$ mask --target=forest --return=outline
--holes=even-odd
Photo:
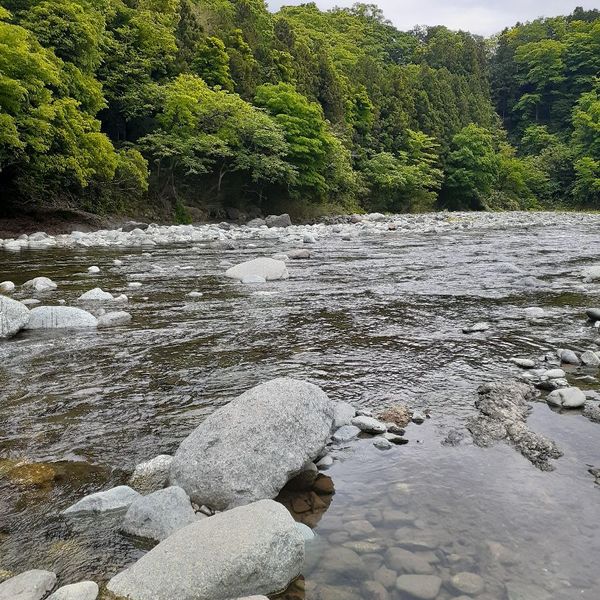
[[[488,39],[440,26],[398,31],[374,4],[362,4],[322,12],[314,3],[269,12],[264,0],[0,0],[0,213],[7,214],[39,208],[73,208],[100,214],[161,214],[186,223],[197,213],[213,219],[231,207],[246,212],[287,212],[300,218],[362,210],[400,212],[436,210],[600,209],[600,11],[575,10],[572,14],[517,24]]]

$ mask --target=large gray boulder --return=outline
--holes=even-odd
[[[26,325],[29,319],[29,309],[22,303],[0,295],[0,339],[4,339],[12,337]]]
[[[304,541],[287,509],[273,500],[265,500],[234,509],[197,522],[177,531],[159,544],[128,569],[112,578],[107,585],[109,591],[132,600],[224,600],[256,594],[272,594],[282,591],[300,573],[304,558]]]
[[[94,581],[84,581],[77,583],[64,586],[60,588],[50,596],[47,600],[96,600],[99,593],[99,587]]]
[[[36,569],[24,572],[0,584],[0,600],[40,600],[46,597],[47,593],[53,589],[56,583],[57,578],[55,574],[48,571]]]
[[[197,518],[186,492],[181,488],[174,486],[154,492],[146,496],[141,496],[132,503],[125,514],[122,526],[123,531],[132,535],[161,541],[176,531],[194,522]]]
[[[84,310],[78,308],[62,306],[41,306],[31,310],[28,322],[24,328],[29,330],[34,329],[84,328],[97,327],[97,319],[90,313]]]
[[[246,392],[212,414],[181,444],[172,461],[170,475],[170,484],[182,487],[195,503],[219,510],[265,498],[274,498],[288,480],[303,470],[304,465],[318,457],[329,438],[333,421],[333,404],[319,387],[306,382],[281,378],[259,385]]]
[[[225,274],[226,277],[241,281],[250,277],[261,277],[268,281],[272,280],[287,279],[289,275],[285,262],[270,258],[264,257],[241,263],[228,269]]]

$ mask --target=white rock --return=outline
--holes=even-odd
[[[309,244],[313,244],[316,243],[316,239],[315,238],[312,234],[306,233],[303,237],[303,243]]]
[[[78,328],[89,328],[97,326],[97,319],[90,313],[78,308],[62,306],[42,306],[31,309],[28,322],[24,328],[29,330],[34,329]]]
[[[583,278],[588,281],[595,281],[600,279],[600,265],[594,265],[592,266],[584,267],[581,272]]]
[[[78,513],[91,512],[103,512],[117,510],[123,510],[127,508],[136,500],[142,496],[139,493],[128,486],[118,486],[107,491],[99,492],[86,496],[70,507],[63,511],[63,514],[73,515]]]
[[[587,366],[595,367],[600,365],[600,359],[597,354],[591,351],[586,351],[582,353],[580,358],[582,363]]]
[[[100,272],[100,268],[97,266],[91,266],[86,270],[91,274],[96,274]]]
[[[332,436],[333,442],[343,443],[351,440],[355,438],[360,434],[361,430],[357,427],[353,425],[345,425],[336,430]]]
[[[142,283],[140,282],[130,282],[127,284],[129,288],[140,288],[142,287]]]
[[[241,283],[246,284],[257,284],[266,283],[266,279],[263,277],[258,275],[252,274],[253,275],[248,275],[244,276],[241,280]]]
[[[290,259],[295,260],[304,259],[308,259],[312,256],[311,255],[310,251],[307,249],[297,249],[293,250],[289,250],[287,254]]]
[[[101,288],[98,287],[93,289],[86,292],[79,296],[79,300],[88,301],[112,301],[115,299],[111,293],[103,291]]]
[[[65,586],[60,588],[50,596],[47,600],[96,600],[99,593],[99,587],[95,582],[89,581],[85,581]]]
[[[97,327],[102,328],[117,326],[122,325],[129,323],[132,319],[131,314],[125,311],[113,311],[100,316],[97,320]]]
[[[566,349],[562,349],[558,351],[558,355],[562,362],[567,364],[576,365],[576,366],[580,364],[580,360],[573,350]]]
[[[11,281],[6,281],[0,283],[0,293],[10,293],[15,290],[15,284]]]
[[[356,416],[351,421],[352,425],[358,427],[361,431],[372,434],[381,434],[387,431],[385,424],[372,417],[364,416]]]
[[[123,261],[119,259],[115,259],[114,261],[113,259],[113,265],[118,267],[123,265]]]
[[[373,441],[373,445],[380,450],[388,450],[392,448],[392,443],[386,439],[382,437],[383,438],[377,438]]]
[[[566,375],[565,371],[561,369],[557,368],[553,369],[551,369],[547,370],[542,373],[542,378],[551,379],[557,379],[564,378]]]
[[[41,292],[46,291],[53,290],[57,288],[57,284],[50,279],[46,277],[37,277],[27,281],[23,284],[23,288],[32,289],[37,292]]]
[[[47,593],[53,589],[56,583],[57,578],[55,574],[51,572],[43,570],[30,570],[11,578],[0,584],[0,600],[41,600],[46,597]]]
[[[350,425],[352,420],[356,415],[356,410],[353,406],[346,402],[340,401],[342,402],[337,402],[334,406],[334,417],[333,428],[337,429],[345,425]]]
[[[565,408],[578,408],[584,405],[586,401],[586,396],[578,387],[568,387],[552,391],[547,397],[547,403]]]
[[[258,258],[253,260],[242,263],[228,269],[225,274],[226,277],[241,281],[250,276],[256,276],[264,278],[267,281],[283,279],[287,279],[289,275],[286,265],[283,261],[277,261],[271,258]]]
[[[545,316],[545,312],[544,309],[537,307],[529,307],[524,309],[524,311],[526,318],[531,319],[536,319],[541,318]]]
[[[170,484],[182,487],[197,505],[205,504],[213,509],[222,510],[259,499],[275,497],[288,480],[302,471],[306,463],[319,456],[329,437],[333,420],[333,406],[326,394],[315,385],[291,379],[276,379],[255,387],[215,411],[184,440],[175,454],[171,467]]]
[[[15,300],[0,295],[0,339],[6,339],[13,336],[26,326],[29,320],[30,312],[26,305]]]
[[[516,357],[518,358],[511,358],[510,360],[516,365],[522,368],[526,369],[530,369],[535,367],[535,361],[528,359],[524,358],[520,358]]]
[[[282,591],[301,571],[304,559],[304,540],[289,512],[280,504],[271,500],[262,500],[246,506],[236,508],[199,521],[180,529],[159,544],[128,569],[112,578],[108,584],[108,591],[131,600],[223,600],[257,594],[272,594]]]
[[[193,298],[198,298],[203,296],[203,293],[196,291],[192,291],[188,293],[187,296]]]
[[[132,488],[142,493],[148,493],[156,491],[165,487],[168,483],[169,471],[173,457],[169,455],[159,455],[148,461],[143,462],[137,465],[129,481]]]
[[[31,306],[39,304],[41,304],[41,300],[33,298],[28,298],[23,300],[20,302],[26,306]],[[61,301],[59,299],[59,304],[61,304]]]
[[[329,455],[325,455],[327,456],[322,457],[316,464],[319,469],[324,470],[328,469],[329,468],[333,465],[334,461],[334,459]]]
[[[197,517],[191,505],[190,499],[182,488],[172,486],[157,491],[145,496],[138,497],[129,507],[124,517],[122,528],[124,532],[137,536],[152,539],[158,541],[165,539],[174,532],[196,521]]]

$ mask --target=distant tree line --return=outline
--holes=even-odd
[[[519,24],[490,39],[438,26],[400,32],[372,4],[357,4],[351,8],[322,11],[313,3],[269,13],[263,0],[0,0],[0,205],[5,211],[35,207],[74,207],[100,213],[141,211],[153,206],[186,221],[190,206],[216,213],[223,207],[285,210],[300,215],[352,210],[413,211],[436,209],[517,209],[575,207],[600,209],[600,12],[575,9],[574,14]]]

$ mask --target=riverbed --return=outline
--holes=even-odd
[[[148,547],[118,533],[118,517],[105,516],[68,521],[59,513],[82,496],[126,481],[135,464],[163,453],[170,454],[204,417],[238,394],[263,381],[281,376],[305,379],[322,387],[332,399],[377,411],[399,400],[431,415],[423,424],[407,427],[408,444],[381,452],[366,438],[350,444],[326,474],[332,478],[336,494],[316,525],[317,541],[309,552],[302,585],[294,586],[286,596],[325,600],[366,598],[360,583],[376,579],[387,550],[415,537],[420,543],[404,546],[425,556],[445,583],[437,600],[461,596],[448,582],[456,572],[477,572],[486,582],[480,600],[547,600],[596,599],[600,597],[600,489],[587,469],[600,466],[600,428],[576,411],[559,414],[541,401],[533,404],[529,428],[554,440],[564,453],[551,472],[540,472],[507,444],[483,449],[472,444],[463,424],[475,411],[476,388],[482,383],[522,376],[510,357],[536,358],[557,348],[597,349],[598,331],[586,320],[585,309],[600,304],[598,283],[583,282],[580,269],[600,262],[600,215],[500,216],[456,215],[437,217],[453,227],[360,228],[348,237],[332,227],[316,229],[316,243],[303,244],[302,236],[241,237],[230,244],[210,240],[143,247],[57,247],[0,254],[0,280],[24,281],[42,275],[53,278],[59,289],[36,296],[45,303],[78,305],[77,296],[95,287],[130,297],[126,309],[134,317],[128,325],[98,331],[24,332],[0,345],[0,572],[42,568],[57,572],[61,584],[87,579],[103,582],[139,557]],[[228,266],[253,258],[284,252],[294,247],[310,247],[311,259],[288,262],[289,280],[245,286],[222,277]],[[21,461],[51,467],[53,478],[35,483],[5,477],[10,466]],[[344,564],[338,548],[353,548],[363,565]],[[461,329],[482,320],[491,323],[488,331],[467,335]],[[579,381],[573,371],[568,379],[583,389],[598,389],[597,380]],[[442,443],[453,429],[466,434],[457,446]],[[367,521],[373,528],[363,535],[353,534],[355,521]],[[543,307],[544,317],[528,320],[524,308]],[[86,272],[90,264],[101,267],[97,276]]]

